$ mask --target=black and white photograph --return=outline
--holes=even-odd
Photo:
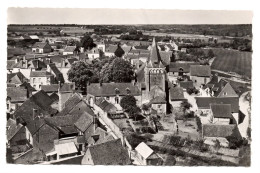
[[[251,85],[256,74],[252,74],[253,39],[253,10],[204,10],[164,9],[76,8],[14,7],[7,8],[6,39],[6,57],[2,57],[5,67],[6,82],[1,81],[6,92],[2,116],[5,127],[5,146],[1,146],[5,153],[6,165],[69,165],[158,166],[182,167],[200,166],[207,167],[251,167],[252,144],[256,135],[252,137],[251,112],[251,98],[256,97],[251,93],[255,88]]]

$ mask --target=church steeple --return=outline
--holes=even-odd
[[[150,55],[150,62],[151,60],[154,64],[155,63],[159,64],[161,60],[160,54],[158,49],[157,44],[155,40],[155,36],[153,39]]]

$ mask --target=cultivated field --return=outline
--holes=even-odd
[[[213,49],[213,51],[216,57],[213,62],[211,66],[212,68],[213,69],[226,72],[234,72],[242,76],[244,75],[250,78],[251,78],[251,71],[252,53],[250,52],[243,52],[234,50],[222,49]],[[207,51],[207,49],[203,49],[206,51]]]

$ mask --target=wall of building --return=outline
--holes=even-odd
[[[94,163],[90,153],[90,150],[88,149],[85,154],[82,160],[81,164],[86,165],[94,165]]]
[[[162,114],[166,113],[166,104],[152,104],[151,106],[155,111],[156,109],[157,113]]]
[[[59,111],[60,111],[64,108],[64,104],[73,94],[73,92],[58,92],[59,100]]]
[[[190,76],[190,78],[193,82],[195,87],[198,88],[203,84],[207,84],[210,80],[210,77],[202,77],[194,76]]]

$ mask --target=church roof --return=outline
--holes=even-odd
[[[160,54],[158,49],[157,44],[155,40],[155,38],[153,38],[153,39],[150,55],[150,60],[154,63],[159,63],[161,60]]]

